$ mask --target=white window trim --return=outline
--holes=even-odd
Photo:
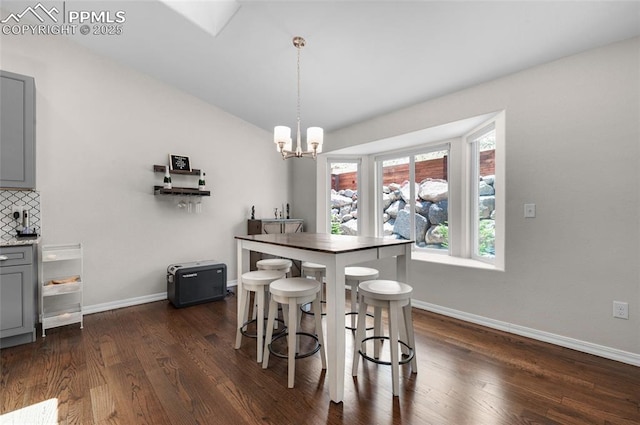
[[[467,238],[467,251],[464,257],[478,263],[486,263],[496,270],[504,271],[505,261],[505,195],[505,122],[505,115],[503,111],[490,120],[475,128],[463,136],[464,141],[467,148],[467,165],[465,166],[467,182],[468,193],[462,198],[468,203],[474,202],[474,205],[466,205],[462,208],[468,215],[464,221],[468,227],[467,231],[471,237]],[[472,139],[481,131],[491,126],[495,129],[495,162],[496,166],[494,190],[495,194],[495,210],[497,211],[495,219],[495,257],[490,260],[476,255],[474,251],[475,226],[471,223],[477,216],[477,186],[471,183],[478,173],[476,166],[471,164],[474,159],[471,151]]]
[[[479,229],[477,228],[479,223],[478,217],[479,213],[479,206],[478,202],[479,196],[479,187],[477,180],[480,173],[479,168],[480,152],[479,147],[476,141],[479,137],[491,131],[495,130],[495,122],[491,122],[481,127],[463,137],[468,153],[468,164],[466,169],[469,174],[468,181],[469,194],[467,198],[469,215],[468,226],[470,237],[468,238],[469,246],[469,257],[474,260],[491,264],[495,264],[495,258],[486,258],[477,254],[476,247],[479,243],[478,236]]]
[[[431,252],[426,252],[423,250],[414,250],[412,252],[412,260],[436,263],[440,264],[472,268],[481,269],[501,271],[493,264],[473,259],[454,256],[443,253]]]
[[[506,254],[505,248],[506,208],[506,156],[505,152],[506,148],[506,123],[505,112],[503,111],[495,117],[494,121],[496,129],[496,138],[495,161],[496,164],[495,177],[497,183],[494,186],[496,200],[495,208],[497,212],[495,224],[495,248],[497,253],[499,252],[501,256],[496,256],[494,263],[494,269],[504,271]]]

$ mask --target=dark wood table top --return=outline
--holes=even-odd
[[[331,253],[335,254],[388,246],[407,244],[414,243],[410,240],[403,240],[387,238],[327,234],[321,233],[312,233],[300,232],[298,233],[247,235],[234,236],[236,239],[259,242],[320,252]]]

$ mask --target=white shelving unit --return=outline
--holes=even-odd
[[[44,338],[46,329],[77,323],[83,328],[83,253],[81,244],[66,244],[64,245],[43,245],[39,256],[40,264],[39,270],[40,304],[40,321],[42,325],[42,334]]]

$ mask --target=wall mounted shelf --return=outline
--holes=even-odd
[[[199,190],[198,188],[176,187],[175,186],[170,189],[165,189],[164,186],[155,186],[154,187],[154,195],[169,195],[192,196],[211,196],[211,192],[207,190]],[[169,174],[182,175],[187,175],[200,176],[200,169],[192,169],[191,171],[181,170],[169,170]],[[165,165],[153,165],[154,172],[158,172],[165,173]]]
[[[210,191],[191,188],[179,187],[173,187],[170,189],[166,189],[162,186],[154,186],[154,192],[157,196],[158,194],[165,195],[202,196],[210,196]]]
[[[200,171],[199,169],[192,169],[191,171],[183,170],[169,170],[170,174],[183,175],[198,175],[199,177]],[[165,171],[165,165],[154,165],[154,171],[156,172],[160,172],[164,173]]]

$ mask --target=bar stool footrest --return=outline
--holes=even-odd
[[[357,312],[348,312],[344,314],[347,316],[352,315],[356,315],[359,313]],[[357,329],[358,328],[347,326],[344,327],[349,330],[356,331]],[[371,313],[366,313],[366,316],[372,318],[374,318],[374,315]],[[375,328],[372,326],[373,327],[369,327],[365,328],[367,331],[372,330]]]
[[[313,355],[319,351],[321,347],[318,338],[315,334],[304,332],[297,332],[296,335],[299,336],[307,336],[315,340],[315,346],[307,352],[301,353],[296,353],[295,359],[300,359],[308,357]],[[272,343],[278,339],[284,337],[289,334],[286,331],[281,334],[273,337],[271,342],[268,346],[270,353],[279,358],[288,359],[288,355],[278,352],[272,349]]]
[[[257,319],[254,319],[247,321],[241,326],[240,331],[243,336],[250,338],[257,339],[257,333],[250,333],[246,330],[244,328],[251,324],[257,323]],[[274,333],[273,338],[283,335],[287,332],[287,328],[284,324],[284,320],[282,319],[276,318],[275,321],[281,323],[283,326],[283,328]],[[265,322],[266,325],[266,319]]]
[[[399,359],[398,364],[401,365],[409,363],[413,358],[415,354],[414,349],[404,342],[399,340],[398,343],[407,348],[409,354],[402,354],[401,359]],[[359,354],[365,359],[374,363],[384,365],[391,366],[393,363],[373,358],[369,356],[364,352],[360,348]],[[390,338],[386,336],[372,336],[363,339],[361,347],[369,340],[388,340],[389,342]]]
[[[299,307],[301,312],[304,314],[310,315],[313,316],[314,314],[314,312],[309,310],[310,311],[303,309],[307,306],[312,304],[311,303],[307,303],[305,304],[304,304]],[[326,312],[322,312],[321,316],[326,316]],[[326,301],[322,300],[321,303],[322,304],[326,304]]]

